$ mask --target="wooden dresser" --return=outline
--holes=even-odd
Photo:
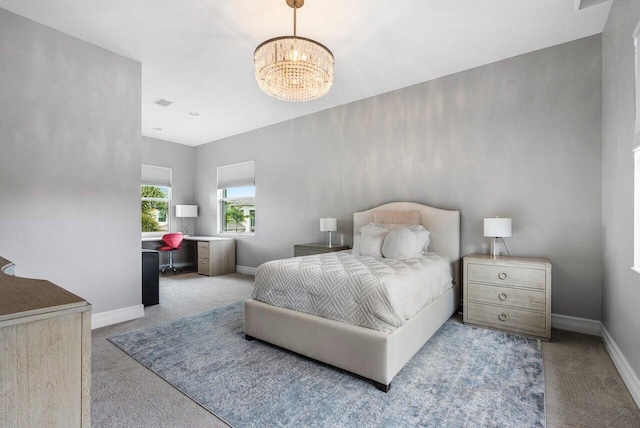
[[[482,254],[474,254],[464,258],[463,269],[463,320],[465,324],[477,325],[547,340],[551,339],[551,264],[548,259],[540,258],[510,257],[493,257]]]
[[[0,257],[0,365],[0,425],[10,427],[90,427],[91,319],[91,305],[83,299],[47,281],[13,277],[13,263]]]
[[[330,247],[326,244],[320,243],[310,243],[306,244],[298,244],[294,245],[294,257],[304,256],[311,255],[327,253],[348,250],[349,246],[338,245],[334,245]]]

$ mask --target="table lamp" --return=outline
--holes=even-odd
[[[498,246],[498,239],[501,239],[506,248],[503,237],[512,237],[512,225],[511,218],[501,218],[498,217],[494,218],[484,218],[484,237],[492,237],[491,244],[491,257],[500,257],[500,250]]]
[[[182,218],[182,232],[186,237],[188,230],[189,226],[190,218],[194,218],[198,216],[198,205],[176,205],[176,217]]]
[[[335,218],[321,218],[320,221],[320,230],[323,232],[329,232],[329,242],[328,246],[332,248],[331,233],[332,232],[337,231],[337,219]]]

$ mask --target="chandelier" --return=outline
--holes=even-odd
[[[304,0],[286,0],[287,5],[293,8],[294,12],[293,27],[293,36],[286,36],[274,38],[264,42],[257,47],[254,53],[254,58],[256,79],[261,90],[267,94],[281,100],[296,102],[308,101],[324,96],[329,90],[333,81],[333,75],[334,57],[330,50],[317,41],[296,36],[296,10],[304,5]]]

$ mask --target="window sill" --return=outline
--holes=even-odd
[[[640,274],[640,267],[631,267],[631,271],[632,270]]]
[[[249,232],[251,233],[243,232],[218,232],[219,235],[228,236],[255,236],[255,232]]]
[[[155,236],[151,235],[152,236],[142,236],[141,239],[142,242],[161,241],[162,241],[162,235]]]

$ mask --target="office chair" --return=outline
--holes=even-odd
[[[173,271],[175,274],[183,268],[174,266],[173,261],[173,250],[180,250],[180,245],[183,240],[183,236],[182,233],[169,233],[162,236],[162,240],[165,245],[157,249],[160,251],[168,251],[169,253],[170,261],[169,266],[164,267],[160,270],[164,275],[167,270]]]

